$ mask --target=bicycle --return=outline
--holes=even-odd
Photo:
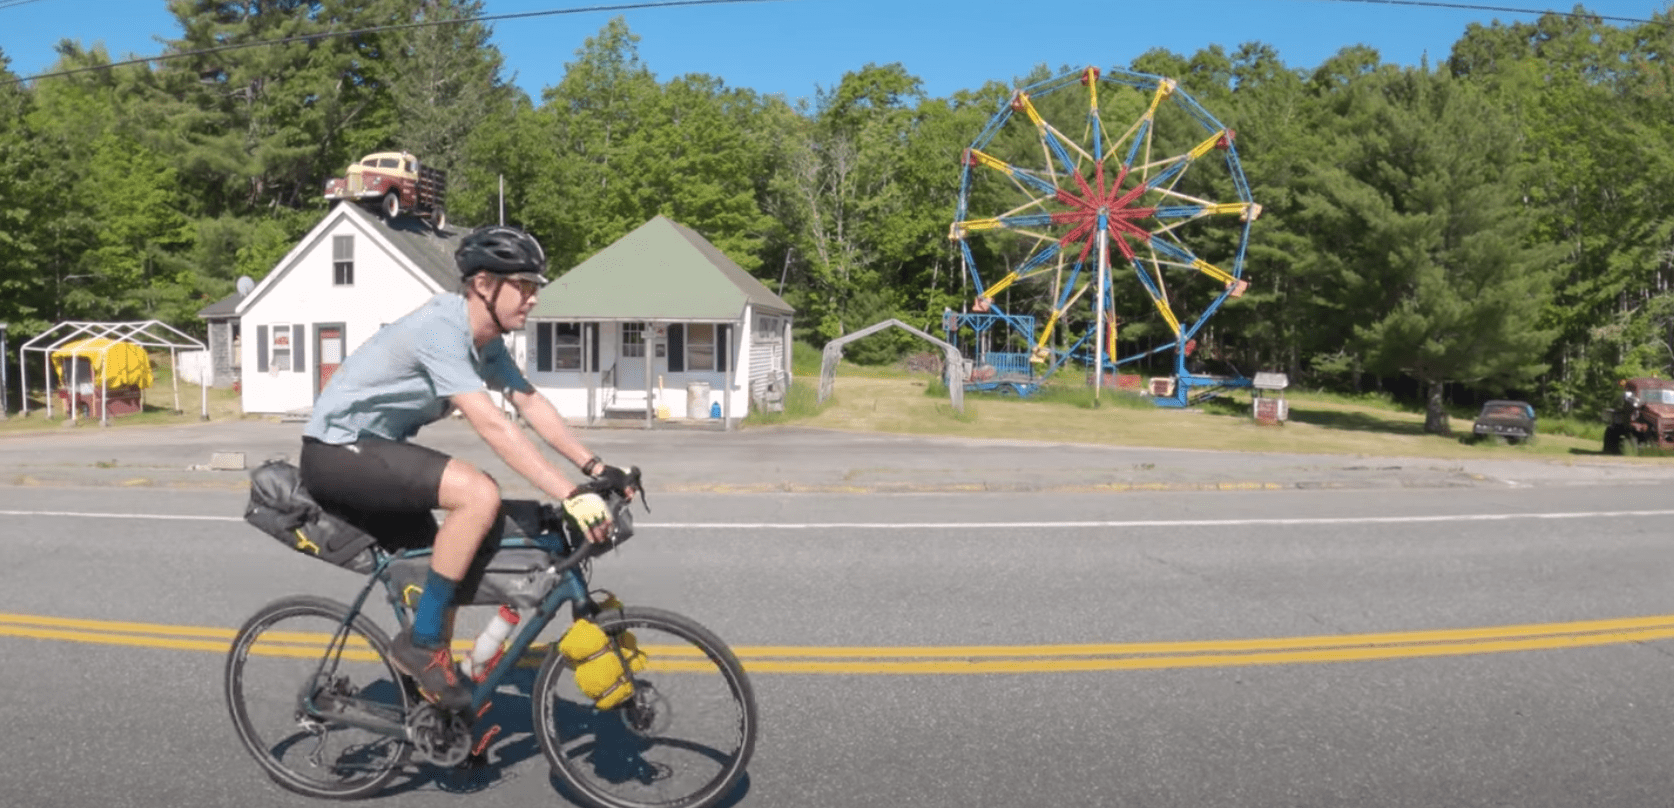
[[[476,672],[470,711],[450,713],[420,698],[416,686],[390,663],[388,635],[361,611],[381,583],[402,627],[409,625],[415,600],[409,580],[423,581],[430,549],[392,553],[373,547],[368,581],[352,604],[306,595],[281,598],[262,608],[241,627],[231,646],[224,673],[226,703],[241,742],[273,780],[289,790],[319,798],[352,799],[376,794],[406,769],[409,760],[447,768],[482,760],[499,727],[475,728],[506,676],[533,650],[536,638],[566,604],[574,621],[587,620],[603,631],[632,691],[622,704],[603,710],[576,685],[576,664],[553,645],[538,668],[530,698],[535,733],[544,756],[569,791],[594,808],[706,808],[727,797],[740,780],[756,744],[757,720],[753,689],[739,661],[722,640],[691,619],[662,609],[622,606],[606,591],[589,589],[590,559],[633,536],[628,490],[643,490],[637,467],[616,490],[597,480],[582,487],[604,496],[614,518],[608,543],[591,544],[557,506],[533,501],[506,501],[502,519],[505,532],[473,604],[532,608],[486,671]]]

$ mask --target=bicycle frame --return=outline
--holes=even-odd
[[[500,543],[500,549],[529,548],[545,550],[561,558],[549,573],[558,576],[558,581],[536,607],[534,617],[523,621],[500,660],[473,689],[470,716],[478,715],[509,672],[533,644],[534,640],[566,604],[578,605],[589,602],[587,579],[578,568],[587,555],[579,551],[563,557],[567,547],[563,536],[557,533],[528,538],[508,538]],[[409,622],[408,611],[387,575],[387,567],[394,560],[430,556],[432,550],[426,548],[394,554],[381,554],[377,564],[360,593],[350,605],[343,623],[327,649],[313,678],[300,695],[304,711],[311,715],[329,716],[334,720],[374,732],[399,737],[406,736],[406,725],[363,715],[353,715],[323,710],[314,701],[315,685],[332,669],[346,644],[350,628],[377,584],[383,583],[399,623],[405,628]]]

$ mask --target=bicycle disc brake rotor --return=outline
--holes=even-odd
[[[651,683],[637,679],[635,692],[620,712],[624,724],[630,732],[643,738],[658,737],[667,730],[672,720],[672,711],[667,699],[661,695]]]
[[[457,766],[466,759],[470,751],[471,734],[469,726],[460,714],[444,711],[432,704],[424,703],[412,711],[407,722],[408,735],[414,746],[414,752],[421,760],[438,766],[447,767]]]

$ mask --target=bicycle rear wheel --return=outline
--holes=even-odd
[[[235,636],[225,669],[225,698],[241,742],[271,778],[287,789],[318,798],[351,799],[367,796],[383,788],[398,772],[410,749],[404,735],[393,736],[345,723],[343,717],[375,718],[400,728],[411,705],[410,695],[388,660],[388,638],[362,614],[354,619],[340,653],[321,670],[332,640],[347,619],[348,607],[324,598],[301,596],[277,600],[254,615]]]
[[[612,637],[631,630],[649,661],[646,670],[634,674],[635,694],[622,706],[601,712],[577,686],[572,665],[553,648],[537,676],[532,697],[535,731],[546,758],[573,795],[596,808],[707,808],[727,796],[739,781],[752,754],[758,727],[752,687],[732,651],[709,630],[681,615],[648,607],[604,611],[593,621]]]

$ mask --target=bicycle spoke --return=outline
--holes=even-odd
[[[342,619],[343,608],[318,599],[304,599],[275,607],[253,619],[236,640],[227,670],[228,701],[241,739],[263,767],[280,785],[313,796],[342,797],[370,793],[383,785],[406,756],[405,740],[355,726],[342,719],[381,720],[399,726],[407,702],[400,683],[376,649],[383,641],[354,630],[337,664],[322,672],[319,665]]]
[[[754,733],[753,699],[735,661],[712,654],[679,625],[630,613],[607,631],[631,630],[650,659],[646,669],[635,675],[636,690],[628,703],[610,710],[599,711],[576,685],[572,670],[558,665],[537,686],[538,730],[551,760],[578,795],[595,804],[617,808],[706,805],[723,798],[740,775],[749,755]]]

